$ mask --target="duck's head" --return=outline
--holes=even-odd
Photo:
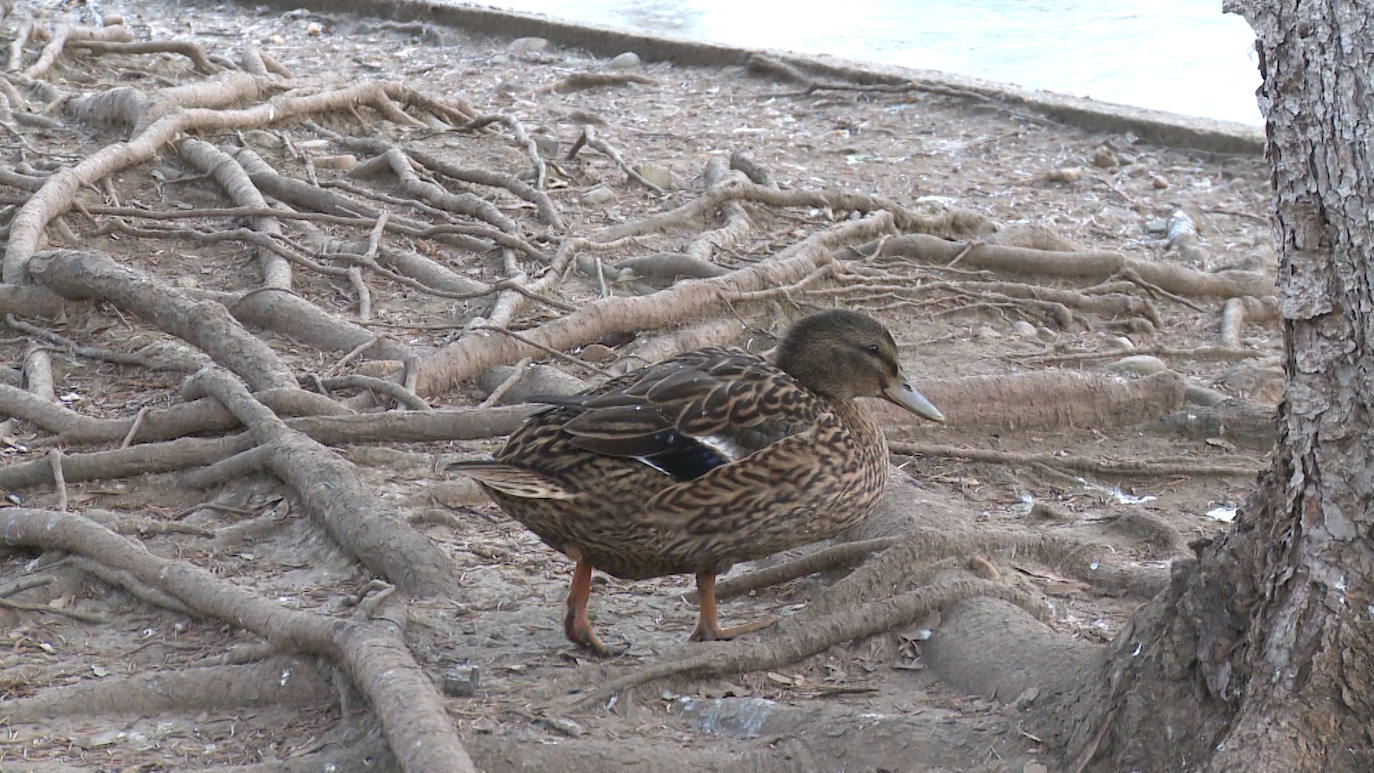
[[[894,338],[880,322],[862,313],[840,309],[830,309],[806,317],[791,325],[779,347],[776,356],[776,365],[814,393],[836,400],[845,400],[866,396],[883,398],[923,418],[939,422],[945,421],[944,415],[908,383],[902,373]]]

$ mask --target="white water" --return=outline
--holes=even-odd
[[[1026,0],[762,0],[481,0],[484,4],[576,21],[748,47],[781,49],[938,70],[1102,100],[1258,125],[1261,121],[1253,93],[1259,82],[1250,28],[1240,17],[1222,14],[1219,0],[1061,0],[1057,3]]]

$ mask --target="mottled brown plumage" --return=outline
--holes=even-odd
[[[937,422],[944,417],[902,379],[893,338],[877,320],[855,312],[832,310],[807,317],[791,327],[779,348],[775,364],[738,349],[707,348],[685,353],[566,398],[547,398],[554,406],[531,417],[490,461],[461,464],[506,512],[577,563],[565,626],[569,639],[605,654],[584,615],[592,567],[625,580],[684,573],[696,574],[702,594],[701,616],[693,639],[727,638],[742,631],[721,631],[715,618],[714,579],[733,564],[829,537],[862,521],[878,497],[886,479],[887,448],[883,432],[854,397],[880,396]]]

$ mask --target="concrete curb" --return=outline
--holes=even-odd
[[[773,50],[752,50],[670,36],[659,36],[563,21],[543,16],[438,0],[267,0],[266,5],[286,9],[304,8],[319,12],[347,12],[399,21],[424,21],[504,37],[542,37],[562,46],[581,48],[599,56],[609,57],[631,50],[646,61],[671,61],[682,65],[745,66],[752,54],[763,53],[808,71],[859,83],[905,83],[970,92],[1006,104],[1030,110],[1067,125],[1094,131],[1129,133],[1159,145],[1219,153],[1250,154],[1264,152],[1264,133],[1258,127],[1081,98],[940,72],[858,62],[822,55],[805,55]]]

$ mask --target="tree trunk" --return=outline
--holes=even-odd
[[[1261,89],[1276,200],[1275,227],[1281,255],[1278,273],[1287,381],[1274,460],[1230,532],[1175,568],[1172,588],[1145,608],[1116,640],[1091,708],[1071,719],[1071,750],[1081,762],[1112,770],[1374,770],[1374,548],[1369,540],[1374,520],[1374,339],[1374,7],[1364,0],[1227,0],[1227,10],[1243,14],[1257,32]]]

